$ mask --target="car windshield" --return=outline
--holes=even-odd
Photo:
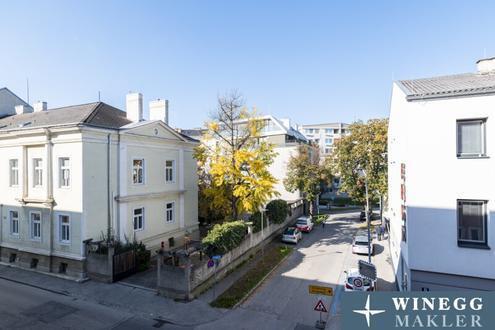
[[[295,231],[295,229],[293,228],[289,228],[291,229],[286,229],[284,233],[286,235],[293,235]]]
[[[365,241],[355,241],[355,245],[367,246],[369,244]]]
[[[307,220],[298,220],[297,223],[298,224],[306,225],[307,224]]]

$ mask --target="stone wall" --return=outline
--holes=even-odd
[[[267,244],[282,233],[287,226],[294,223],[297,218],[303,214],[303,206],[301,202],[291,209],[291,213],[282,224],[270,224],[261,232],[253,233],[249,233],[241,244],[236,248],[223,255],[217,266],[208,267],[208,260],[204,260],[200,265],[192,265],[187,259],[182,266],[175,267],[175,266],[164,265],[159,261],[157,286],[159,294],[173,298],[184,299],[192,299],[196,297],[211,286],[215,280],[219,280],[226,276],[229,272],[258,251],[263,246]]]

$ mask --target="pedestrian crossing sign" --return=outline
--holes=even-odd
[[[320,299],[317,303],[315,307],[314,308],[315,311],[323,312],[327,313],[327,310],[322,300]]]

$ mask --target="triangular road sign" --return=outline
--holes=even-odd
[[[315,311],[323,312],[327,313],[327,310],[323,302],[321,301],[323,300],[319,300],[314,308]]]

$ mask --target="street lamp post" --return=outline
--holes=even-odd
[[[371,229],[370,224],[369,207],[370,209],[369,200],[368,185],[366,172],[363,168],[359,171],[362,172],[364,178],[365,184],[365,189],[366,207],[365,211],[366,215],[367,226],[368,242],[368,262],[371,263]]]

